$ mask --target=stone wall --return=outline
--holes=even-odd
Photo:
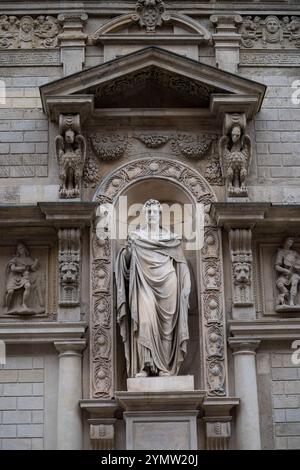
[[[300,367],[292,364],[292,349],[288,349],[288,343],[284,349],[280,346],[263,349],[257,354],[257,364],[259,395],[261,418],[261,431],[263,448],[268,449],[272,448],[277,449],[300,449]]]
[[[8,450],[17,449],[24,450],[39,450],[44,448],[44,358],[40,356],[8,356],[6,365],[0,371],[0,442],[1,450]]]

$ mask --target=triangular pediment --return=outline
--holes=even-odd
[[[260,107],[265,91],[265,86],[242,77],[153,46],[135,52],[68,76],[42,86],[40,90],[45,111],[49,112],[49,104],[65,100],[70,104],[73,96],[74,101],[89,99],[94,109],[111,108],[200,108],[212,109],[212,100],[235,100],[235,104],[243,100],[250,100],[254,114]]]

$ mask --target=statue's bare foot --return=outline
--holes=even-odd
[[[159,377],[166,377],[171,375],[167,372],[159,371]]]
[[[141,371],[135,375],[136,378],[143,377],[147,377],[148,375],[146,371],[143,370]]]

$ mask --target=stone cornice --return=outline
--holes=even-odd
[[[74,226],[81,227],[89,224],[93,216],[96,205],[94,202],[43,202],[36,205],[14,205],[0,204],[0,227],[39,226],[44,226],[51,225],[55,227],[72,227]]]
[[[241,399],[234,397],[217,397],[219,398],[211,397],[205,397],[202,407],[205,413],[204,418],[205,421],[211,420],[213,421],[217,419],[220,420],[225,419],[227,422],[231,414],[231,410],[239,405]]]
[[[51,343],[59,341],[70,343],[75,342],[82,341],[85,331],[87,327],[86,323],[81,322],[75,323],[49,322],[5,322],[0,322],[0,339],[4,341],[8,344],[14,344]]]
[[[89,225],[94,213],[96,207],[96,203],[92,202],[64,202],[50,203],[44,202],[46,203],[38,203],[39,206],[42,212],[45,216],[47,222],[58,227],[65,227],[82,226]]]
[[[262,340],[274,341],[279,340],[288,340],[292,341],[300,337],[300,319],[280,319],[276,320],[267,320],[245,321],[228,320],[228,327],[230,336],[229,341],[234,341],[247,342],[247,340],[257,341]]]
[[[235,2],[221,1],[211,3],[209,0],[203,3],[196,0],[189,0],[184,2],[168,0],[168,11],[176,12],[195,17],[200,15],[223,14],[241,14],[253,15],[260,14],[269,15],[273,14],[282,15],[298,15],[299,11],[295,0],[293,4],[282,5],[275,1],[270,4],[270,1],[262,2],[258,4],[248,0],[248,2],[243,4]],[[63,3],[57,0],[47,0],[47,13],[52,14],[76,10],[85,12],[90,15],[96,15],[102,17],[113,17],[135,11],[135,1],[128,0],[109,2],[101,2],[93,0],[84,0],[80,1],[72,0],[66,0]],[[40,0],[26,2],[15,0],[1,2],[1,10],[3,14],[7,13],[12,14],[45,14],[45,9]]]
[[[234,202],[230,203],[217,202],[212,205],[211,210],[211,214],[218,226],[223,227],[228,230],[232,228],[255,228],[262,231],[270,226],[275,232],[279,228],[288,230],[294,228],[294,230],[299,229],[300,219],[300,205],[295,204],[291,205],[253,202],[239,203]]]
[[[135,392],[119,391],[115,393],[116,398],[121,407],[127,411],[137,411],[140,409],[144,410],[148,409],[152,411],[161,410],[163,406],[168,406],[168,410],[178,410],[178,413],[188,410],[196,410],[200,409],[206,395],[205,391],[195,390],[197,391],[161,392]]]

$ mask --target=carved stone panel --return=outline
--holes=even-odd
[[[52,247],[39,245],[32,245],[19,240],[13,245],[6,246],[2,245],[0,248],[0,296],[1,298],[0,317],[20,319],[21,318],[31,319],[49,316],[52,317],[57,308],[57,301],[56,286],[57,286],[55,254]]]
[[[233,306],[233,315],[239,317],[247,313],[250,314],[255,315],[254,308],[252,308],[254,303],[253,296],[253,273],[252,238],[251,229],[232,229],[229,233],[230,250],[231,254],[232,268],[232,284]]]
[[[60,29],[57,19],[51,16],[47,16],[41,15],[35,18],[27,15],[22,17],[2,15],[0,18],[0,49],[24,49],[47,48],[57,47],[57,38]]]
[[[242,40],[242,47],[249,49],[252,48],[258,49],[291,48],[300,48],[300,16],[290,16],[279,17],[274,15],[270,15],[266,17],[256,16],[245,16],[240,27],[240,32]]]

